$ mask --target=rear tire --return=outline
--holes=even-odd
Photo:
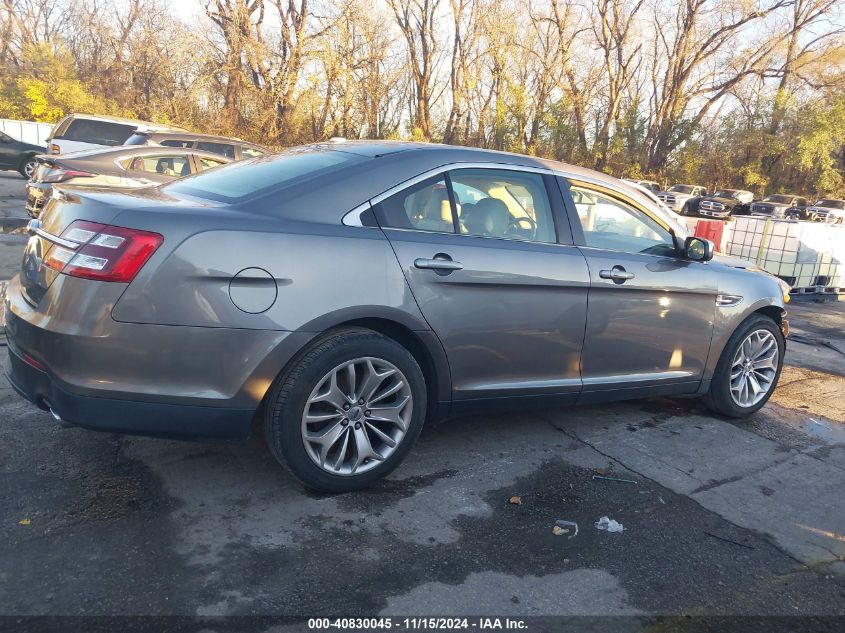
[[[350,328],[329,333],[311,344],[273,384],[265,414],[265,435],[271,451],[306,487],[320,492],[339,493],[364,488],[387,475],[403,461],[420,433],[426,416],[426,383],[422,371],[413,356],[399,343],[374,331],[361,328]]]
[[[773,319],[759,312],[748,317],[731,335],[720,357],[711,381],[710,390],[702,399],[705,405],[714,412],[732,418],[743,418],[751,415],[764,406],[776,387],[782,369],[785,346],[783,334]],[[763,394],[756,393],[756,387],[765,387]],[[744,393],[741,386],[746,380],[748,385]],[[755,353],[759,355],[759,361],[753,361]],[[756,362],[757,366],[749,372],[745,370],[750,369]],[[772,347],[767,347],[770,342],[774,343]],[[770,370],[765,364],[773,365]],[[750,373],[751,379],[745,377]],[[770,352],[774,353],[773,361]]]

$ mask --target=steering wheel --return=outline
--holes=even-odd
[[[512,227],[517,234],[523,234],[524,231],[530,231],[531,238],[536,237],[537,224],[535,220],[528,215],[517,218],[511,217],[510,221],[509,221],[506,233],[511,232]],[[523,222],[527,223],[529,227],[524,227],[521,225]]]

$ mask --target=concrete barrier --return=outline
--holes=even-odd
[[[4,119],[0,119],[0,130],[15,139],[24,142],[38,145],[47,146],[46,140],[49,136],[54,124]]]

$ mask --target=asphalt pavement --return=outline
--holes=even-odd
[[[190,443],[103,434],[58,426],[50,416],[22,400],[3,384],[0,396],[0,615],[284,615],[302,619],[313,616],[441,615],[670,615],[845,616],[845,341],[845,303],[791,305],[790,318],[802,342],[790,342],[781,384],[770,402],[747,422],[713,418],[695,400],[667,399],[458,419],[425,430],[406,463],[373,490],[325,497],[308,493],[272,458],[258,433],[245,442]],[[0,171],[1,213],[20,214],[23,179]],[[10,277],[19,265],[23,236],[0,236],[0,280]],[[594,525],[604,515],[624,526],[621,532],[600,531]],[[556,521],[576,522],[579,528],[555,534]],[[647,627],[642,619],[623,620],[633,631]]]

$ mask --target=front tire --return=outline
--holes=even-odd
[[[764,406],[775,389],[782,369],[785,346],[784,337],[779,327],[770,317],[757,313],[745,320],[731,336],[720,357],[710,385],[710,390],[703,399],[706,406],[714,412],[733,418],[744,418],[754,413]]]
[[[20,165],[19,172],[22,176],[28,180],[31,179],[37,167],[37,161],[34,156],[32,156],[25,159]]]
[[[422,428],[426,413],[426,385],[423,373],[413,356],[396,341],[371,330],[352,328],[330,333],[313,343],[273,385],[265,416],[265,433],[270,450],[306,487],[320,492],[335,493],[346,492],[367,487],[396,468],[410,451]]]

